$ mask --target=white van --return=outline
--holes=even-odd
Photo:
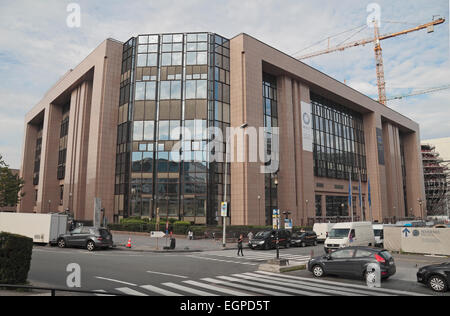
[[[313,231],[316,233],[317,237],[317,241],[321,243],[324,243],[328,236],[329,231],[330,231],[335,224],[333,223],[315,223],[313,227]]]
[[[335,224],[329,233],[328,237],[325,242],[325,252],[328,253],[331,249],[331,251],[352,246],[375,246],[375,239],[373,227],[371,222],[349,222],[347,223],[339,223]]]
[[[384,243],[384,225],[382,224],[374,224],[373,227],[375,239],[375,246],[379,247],[383,247]]]

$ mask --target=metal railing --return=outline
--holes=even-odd
[[[34,290],[43,291],[49,291],[52,297],[56,297],[58,292],[70,293],[77,294],[89,294],[93,295],[112,296],[130,296],[124,294],[114,293],[99,291],[88,291],[84,290],[66,289],[60,288],[40,287],[28,286],[20,285],[0,284],[0,290],[10,289],[11,290],[19,290],[17,289],[33,291]],[[27,292],[23,292],[24,294]],[[20,292],[17,293],[20,294]],[[43,293],[38,293],[41,294]]]

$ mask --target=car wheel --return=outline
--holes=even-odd
[[[66,243],[64,239],[60,239],[59,241],[58,239],[58,247],[61,248],[66,248]]]
[[[428,284],[431,289],[436,292],[445,292],[448,290],[448,286],[445,279],[442,277],[438,275],[433,275],[435,276],[431,276],[428,281]]]
[[[95,249],[95,243],[92,241],[88,241],[88,243],[86,245],[86,249],[89,251],[94,251]]]
[[[325,276],[324,275],[324,271],[322,267],[323,266],[317,265],[315,265],[312,269],[313,275],[318,278]]]
[[[271,247],[270,247],[269,243],[266,243],[264,247],[265,250],[270,250]]]

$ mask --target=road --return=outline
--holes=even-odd
[[[362,280],[351,280],[329,277],[320,280],[314,279],[308,271],[298,271],[280,275],[268,274],[257,271],[259,264],[275,256],[275,251],[257,251],[245,250],[245,257],[236,257],[236,250],[210,251],[195,253],[143,253],[112,250],[89,253],[81,249],[63,249],[44,247],[36,247],[33,251],[33,256],[29,279],[33,285],[67,288],[66,281],[70,273],[65,270],[70,263],[78,264],[81,269],[81,289],[84,290],[133,295],[168,296],[206,296],[219,295],[223,296],[296,295],[405,295],[419,294],[436,295],[425,287],[416,283],[415,274],[418,267],[436,262],[441,262],[445,259],[416,256],[396,256],[396,260],[398,273],[388,281],[383,283],[381,290],[369,291]],[[317,256],[323,253],[322,245],[317,247],[281,249],[281,256],[297,262],[307,262],[312,249]]]

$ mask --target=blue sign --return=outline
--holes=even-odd
[[[405,228],[402,232],[404,233],[406,238],[409,236],[407,235],[411,233],[409,229],[407,228]]]

